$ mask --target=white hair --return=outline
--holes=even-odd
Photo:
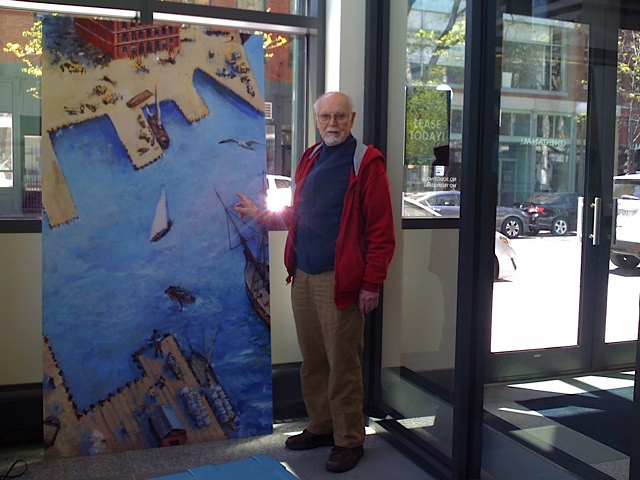
[[[317,108],[321,100],[330,95],[336,94],[341,96],[345,98],[347,102],[350,112],[354,112],[355,108],[354,102],[350,96],[342,92],[336,91],[331,91],[323,94],[314,102],[313,107],[315,113],[317,113]]]

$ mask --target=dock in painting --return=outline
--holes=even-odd
[[[226,431],[233,428],[235,414],[228,398],[209,364],[202,366],[202,353],[195,353],[190,360],[186,358],[173,335],[164,335],[161,341],[159,354],[153,346],[145,346],[133,354],[133,361],[138,364],[141,375],[94,404],[88,410],[78,411],[68,387],[55,359],[55,355],[46,339],[43,345],[44,375],[46,379],[44,392],[45,444],[47,448],[47,457],[62,457],[123,451],[189,443],[223,440],[227,438]]]

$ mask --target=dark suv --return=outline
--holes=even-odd
[[[581,194],[577,193],[544,193],[537,194],[528,202],[517,203],[513,206],[528,214],[529,218],[529,230],[531,234],[536,235],[542,230],[547,230],[558,236],[564,235],[577,229],[577,220],[578,204]]]

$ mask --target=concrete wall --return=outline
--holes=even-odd
[[[42,251],[40,234],[0,234],[0,385],[7,385],[42,382]]]

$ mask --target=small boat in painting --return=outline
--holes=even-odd
[[[195,303],[196,297],[188,291],[182,287],[177,285],[170,285],[165,291],[166,295],[173,300],[177,301],[182,309],[184,304],[190,304]]]
[[[136,107],[147,100],[153,96],[153,93],[148,90],[143,90],[143,91],[137,94],[128,101],[127,100],[126,105],[130,108],[134,108]]]

